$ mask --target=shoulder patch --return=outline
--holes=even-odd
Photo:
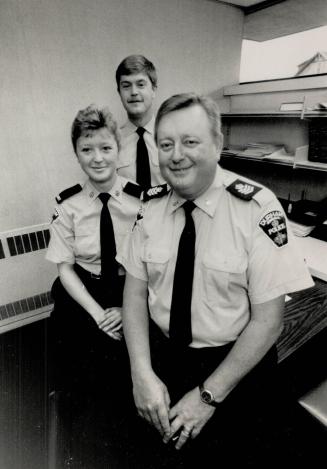
[[[56,198],[57,203],[60,204],[65,200],[78,193],[82,190],[82,186],[79,184],[77,184],[73,186],[69,188],[68,188],[61,192],[59,194]]]
[[[127,183],[123,189],[123,191],[129,195],[136,197],[136,198],[140,199],[143,189],[137,184],[135,184],[131,182],[127,182]]]
[[[52,223],[59,217],[59,213],[57,208],[54,209],[54,214],[53,212],[51,223]]]
[[[257,186],[246,181],[240,179],[236,179],[235,181],[228,186],[227,186],[226,190],[227,190],[235,196],[241,199],[248,201],[252,199],[256,193],[257,193],[262,190],[262,187],[258,186]]]
[[[137,214],[137,216],[134,223],[132,230],[133,231],[135,227],[138,223],[139,221],[143,219],[144,212],[145,210],[144,211],[144,207],[142,204]]]
[[[151,187],[145,191],[144,190],[143,197],[143,201],[145,202],[154,198],[158,198],[168,194],[168,193],[170,189],[167,184],[164,184],[160,185]]]
[[[288,239],[286,223],[285,217],[283,213],[279,210],[275,210],[266,214],[259,222],[259,226],[264,232],[272,241],[277,247],[282,247],[288,243]]]

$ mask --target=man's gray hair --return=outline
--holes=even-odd
[[[183,93],[174,95],[169,98],[162,103],[157,113],[155,121],[155,135],[154,133],[156,144],[157,142],[157,133],[159,124],[162,118],[169,113],[196,105],[198,105],[202,107],[206,113],[210,122],[212,135],[218,144],[222,141],[221,125],[220,112],[217,103],[207,96],[203,96],[192,93]]]

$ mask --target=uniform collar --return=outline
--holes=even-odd
[[[113,186],[110,190],[109,193],[111,197],[120,203],[122,202],[122,195],[123,189],[126,183],[126,180],[121,177],[118,174],[115,182]],[[97,198],[100,193],[92,184],[90,180],[88,179],[85,183],[83,190],[86,196],[89,203],[91,203]]]
[[[194,200],[194,204],[203,211],[211,217],[213,217],[217,206],[218,200],[218,193],[220,189],[224,184],[224,177],[222,169],[218,166],[214,180],[210,187],[204,192],[201,196]],[[179,196],[176,192],[172,191],[171,196],[169,202],[169,213],[172,213],[178,209],[185,201],[185,199]]]
[[[138,127],[134,125],[131,121],[128,120],[121,128],[122,129],[129,135],[135,133]],[[153,115],[151,119],[143,128],[148,132],[153,136],[154,130],[155,117]]]

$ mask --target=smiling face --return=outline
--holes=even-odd
[[[194,199],[198,197],[209,188],[214,179],[220,154],[222,141],[218,138],[214,138],[208,116],[205,110],[200,105],[196,104],[189,107],[173,111],[163,116],[158,125],[157,134],[157,139],[159,154],[159,160],[161,172],[166,181],[171,185],[178,194],[187,199]]]
[[[100,191],[109,191],[113,185],[117,177],[116,173],[116,169],[118,154],[118,146],[116,140],[107,128],[100,128],[100,129],[88,131],[84,131],[81,136],[77,139],[76,146],[76,154],[80,165],[82,169],[88,176],[94,187]]]
[[[151,120],[153,111],[152,106],[155,95],[155,90],[148,76],[143,73],[136,73],[138,74],[124,75],[120,76],[119,91],[122,103],[129,117],[138,119],[142,118]]]

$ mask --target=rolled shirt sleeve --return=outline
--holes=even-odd
[[[46,259],[57,264],[65,262],[73,265],[75,261],[74,246],[74,234],[72,221],[68,215],[62,207],[58,205],[55,209],[53,220],[50,226],[50,239],[48,249],[46,255]]]
[[[124,242],[121,250],[116,257],[117,261],[123,266],[128,273],[137,278],[144,281],[148,281],[148,276],[146,266],[142,259],[143,257],[144,246],[143,239],[142,220],[138,220],[135,224],[134,228],[130,235],[126,238]]]

